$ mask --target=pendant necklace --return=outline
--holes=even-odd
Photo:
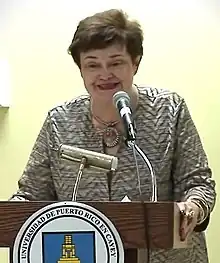
[[[121,121],[118,121],[107,123],[102,120],[98,117],[94,115],[92,115],[93,117],[97,122],[106,126],[103,130],[99,128],[99,130],[101,130],[103,138],[103,142],[106,147],[111,148],[115,147],[120,141],[121,135],[119,131],[118,131],[115,126]]]

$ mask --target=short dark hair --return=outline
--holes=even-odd
[[[97,13],[84,19],[80,21],[75,32],[72,42],[68,49],[68,52],[72,57],[75,63],[80,67],[80,53],[88,51],[94,49],[100,49],[105,48],[113,44],[118,43],[126,46],[127,51],[130,55],[133,62],[135,62],[135,59],[139,56],[140,58],[139,63],[143,55],[143,33],[140,25],[137,21],[133,20],[129,20],[127,14],[120,10],[115,9],[111,9],[106,11]]]

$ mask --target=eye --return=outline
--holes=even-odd
[[[124,63],[122,62],[124,61],[116,61],[112,62],[113,67],[114,66],[118,66]]]
[[[89,64],[88,63],[87,67],[92,69],[98,67],[98,65],[93,63]]]

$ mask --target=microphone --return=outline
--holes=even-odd
[[[61,144],[58,149],[58,154],[60,158],[64,159],[81,163],[84,158],[85,160],[85,167],[91,167],[96,168],[101,170],[105,170],[113,172],[116,171],[118,164],[118,159],[117,157],[105,154],[83,149],[72,146]]]
[[[113,96],[113,102],[116,108],[117,108],[121,118],[122,118],[126,133],[127,141],[128,141],[132,142],[136,140],[136,131],[132,117],[132,113],[130,104],[130,98],[126,92],[122,91],[117,91]]]
[[[127,132],[127,138],[126,142],[129,147],[132,147],[136,165],[138,178],[139,186],[139,190],[141,194],[140,179],[139,172],[138,170],[137,161],[135,153],[137,152],[141,157],[149,169],[151,177],[152,187],[152,192],[151,201],[156,202],[157,202],[157,182],[155,173],[153,169],[153,167],[150,161],[143,151],[141,150],[135,142],[136,138],[136,129],[134,125],[132,117],[132,113],[130,103],[130,98],[128,94],[126,92],[122,91],[117,91],[113,96],[113,102],[115,106],[118,110],[121,117],[123,121],[125,128]]]

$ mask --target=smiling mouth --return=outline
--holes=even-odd
[[[117,88],[117,87],[119,83],[107,83],[109,84],[97,85],[99,89],[104,91],[105,90],[112,90],[116,88]]]

